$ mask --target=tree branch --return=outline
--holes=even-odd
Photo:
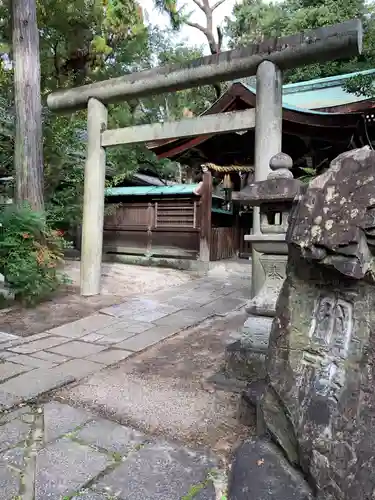
[[[223,41],[223,33],[220,27],[218,25],[217,29],[218,41],[217,46],[218,50],[218,54],[221,50]]]
[[[203,33],[208,39],[212,38],[212,34],[203,26],[191,21],[187,20],[186,19],[185,24],[193,28],[197,29]]]
[[[191,0],[202,10],[204,10],[204,7],[199,0]]]
[[[213,12],[215,10],[227,0],[219,0],[211,7],[211,11]]]

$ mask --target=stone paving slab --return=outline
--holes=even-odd
[[[201,308],[200,308],[195,310],[191,309],[182,310],[172,314],[166,317],[161,318],[155,321],[155,324],[159,326],[167,326],[176,328],[177,330],[181,330],[187,327],[196,325],[212,315],[210,313]]]
[[[172,306],[164,304],[163,301],[156,300],[153,298],[138,298],[134,299],[131,299],[123,303],[114,305],[107,308],[102,309],[100,313],[111,316],[115,318],[130,318],[135,315],[140,315],[145,312],[151,312],[162,311],[162,314],[170,314],[177,311],[179,309]]]
[[[14,340],[19,338],[15,335],[3,332],[0,332],[0,343],[9,341],[10,340]]]
[[[129,351],[138,352],[143,350],[177,333],[180,329],[180,328],[168,325],[163,325],[159,326],[156,326],[147,331],[140,334],[132,337],[124,341],[117,344],[116,345],[117,348]]]
[[[83,487],[89,480],[93,478],[113,463],[113,459],[108,456],[82,444],[64,438],[54,443],[48,445],[39,452],[36,461],[35,496],[35,500],[53,499],[60,500]]]
[[[24,405],[14,410],[5,412],[0,416],[0,425],[2,425],[18,418],[21,419],[26,414],[30,414],[32,410],[31,410],[30,406],[29,406]]]
[[[14,407],[22,402],[22,398],[5,390],[4,390],[2,386],[0,386],[0,412],[2,412],[9,409]]]
[[[104,368],[104,365],[99,363],[94,362],[87,359],[73,359],[50,370],[56,377],[56,378],[60,377],[69,376],[73,378],[73,380],[82,378],[86,376],[95,372],[99,371]]]
[[[34,353],[38,351],[49,349],[58,345],[68,342],[68,339],[60,337],[54,336],[50,336],[45,338],[30,342],[19,345],[10,349],[13,352],[23,354],[29,354]]]
[[[20,421],[20,411],[16,411],[10,421],[0,425],[0,477],[1,500],[14,500],[21,498],[39,500],[63,500],[72,498],[91,500],[180,500],[184,498],[197,500],[216,500],[216,495],[209,476],[213,468],[217,473],[217,460],[209,454],[148,436],[130,428],[93,415],[89,411],[53,401],[44,405],[22,409],[22,416],[28,423]],[[29,461],[31,450],[36,450],[35,462]]]
[[[19,476],[16,471],[11,469],[4,464],[0,464],[0,476],[1,496],[2,500],[13,500],[17,498],[19,490]]]
[[[10,378],[20,374],[28,371],[32,369],[32,367],[28,367],[21,364],[16,364],[13,362],[9,362],[8,360],[3,363],[0,364],[0,382],[5,381]]]
[[[26,366],[24,367],[37,368],[51,368],[57,365],[49,361],[25,355],[20,354],[14,355],[12,356],[7,359],[8,362],[16,363]],[[0,374],[1,372],[1,364],[0,366]]]
[[[26,466],[26,448],[19,446],[21,447],[12,448],[6,451],[1,454],[0,460],[6,464],[8,464],[16,468],[21,472]],[[2,487],[1,478],[0,480],[0,487]],[[1,466],[4,464],[0,464],[0,468]]]
[[[25,440],[29,432],[29,425],[19,419],[15,419],[0,427],[0,452],[1,452],[17,445],[23,440]]]
[[[0,386],[3,391],[25,401],[35,398],[44,393],[63,386],[74,381],[75,377],[68,373],[56,372],[56,368],[49,369],[37,369],[7,381]]]
[[[131,428],[116,424],[104,419],[98,419],[87,424],[79,431],[74,436],[83,442],[105,450],[111,453],[116,453],[123,456],[127,455],[132,451],[139,449],[147,441],[147,437],[143,434]]]
[[[136,453],[129,456],[126,461],[98,482],[97,489],[104,492],[115,495],[120,499],[127,500],[179,500],[184,497],[191,498],[191,492],[200,485],[210,490],[206,498],[212,500],[216,498],[212,485],[203,486],[211,469],[215,467],[216,463],[212,462],[203,454],[167,443],[160,442],[153,444],[147,445]]]
[[[75,430],[90,421],[94,416],[90,413],[84,410],[75,408],[71,406],[53,401],[44,405],[44,441],[47,443]]]
[[[133,352],[120,349],[109,349],[90,356],[86,359],[92,361],[106,365],[111,365],[119,362],[133,354]]]
[[[118,322],[116,318],[112,318],[103,314],[97,313],[68,324],[60,326],[56,328],[49,330],[50,334],[70,338],[77,338],[82,337],[90,333],[96,332],[98,330],[107,326],[113,325]]]
[[[247,303],[244,299],[228,297],[224,297],[226,298],[221,298],[217,299],[206,305],[202,307],[202,310],[210,314],[220,315],[224,315],[243,306]]]
[[[69,357],[63,356],[53,353],[46,351],[40,351],[33,353],[29,356],[31,356],[38,359],[48,361],[56,365],[58,365],[65,362],[69,360]]]
[[[88,492],[80,492],[79,496],[75,496],[71,499],[74,500],[107,500],[108,498],[108,496],[104,496],[103,494],[98,494],[91,491],[86,491]]]
[[[123,320],[113,325],[102,328],[97,331],[96,334],[101,335],[106,337],[117,334],[117,333],[130,336],[140,333],[150,328],[150,322],[144,322],[136,320],[137,321],[123,321]],[[126,336],[122,339],[125,340]]]
[[[71,341],[55,347],[49,349],[49,353],[50,352],[64,356],[74,358],[80,358],[82,359],[86,357],[98,353],[106,348],[97,344],[91,344],[87,342]]]
[[[245,280],[236,277],[228,280],[204,278],[176,287],[139,298],[132,298],[121,304],[115,305],[82,319],[27,338],[8,340],[0,344],[0,410],[9,408],[23,400],[27,401],[65,384],[75,381],[125,359],[132,353],[139,352],[187,328],[195,326],[203,321],[216,315],[223,315],[242,306],[247,299],[247,294],[243,297]]]

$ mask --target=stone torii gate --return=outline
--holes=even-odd
[[[362,49],[362,23],[358,20],[352,20],[337,25],[321,28],[291,36],[269,40],[243,48],[201,58],[182,65],[169,65],[75,88],[54,92],[48,96],[47,104],[51,110],[63,112],[87,108],[87,154],[85,172],[81,267],[81,294],[87,296],[100,294],[103,231],[105,174],[105,148],[114,145],[146,142],[190,136],[248,130],[255,127],[255,181],[267,179],[270,158],[281,151],[282,127],[282,71],[304,65],[358,55]],[[107,104],[224,81],[247,77],[257,75],[257,100],[256,109],[182,120],[178,121],[107,130]],[[254,253],[253,260],[253,295],[257,293],[262,283],[262,271]],[[260,231],[259,213],[254,214],[254,231]]]

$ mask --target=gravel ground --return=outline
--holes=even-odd
[[[234,339],[243,325],[245,314],[241,312],[233,312],[223,319],[217,317],[195,328],[189,329],[133,357],[121,362],[118,367],[102,371],[75,386],[64,389],[56,394],[61,401],[93,410],[105,416],[143,432],[197,447],[206,447],[226,461],[234,448],[244,437],[256,431],[238,423],[237,416],[238,394],[217,389],[210,381],[210,377],[221,372],[226,344]]]
[[[79,294],[79,269],[80,263],[76,261],[67,261],[65,270],[73,282],[52,299],[42,303],[36,307],[27,309],[18,307],[0,311],[0,331],[22,336],[27,336],[39,333],[66,323],[71,322],[89,315],[96,311],[113,304],[121,303],[126,297],[145,294],[162,289],[168,289],[190,281],[192,277],[190,273],[171,269],[147,267],[114,263],[104,263],[102,267],[102,292],[100,296],[83,298]]]

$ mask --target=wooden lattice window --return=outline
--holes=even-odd
[[[155,227],[177,227],[196,228],[196,214],[197,208],[195,200],[178,200],[164,201],[155,202]]]
[[[115,208],[113,212],[109,214],[105,217],[104,225],[105,229],[124,229],[131,226],[148,226],[150,217],[148,211],[149,207],[148,204],[142,203],[134,203],[130,204],[123,204]]]

